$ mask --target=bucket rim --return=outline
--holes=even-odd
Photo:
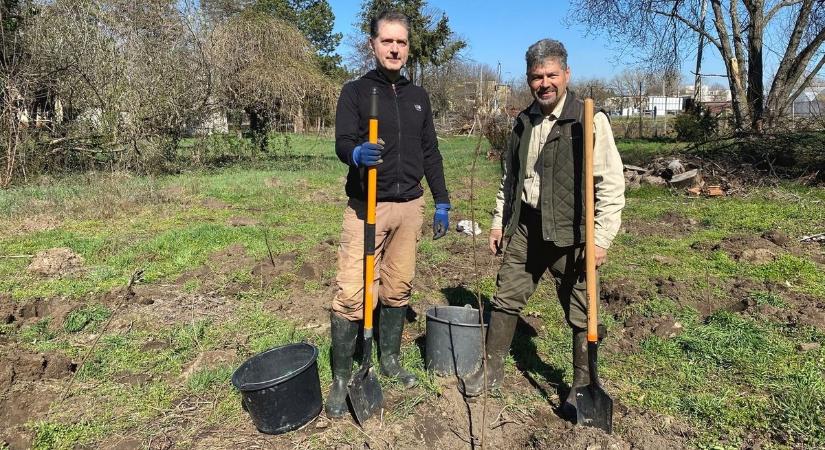
[[[234,387],[240,391],[244,392],[248,392],[260,390],[268,388],[278,384],[281,384],[301,374],[317,362],[319,351],[315,345],[305,342],[293,343],[277,346],[264,351],[252,356],[242,363],[233,373],[231,380]],[[294,371],[269,380],[257,382],[249,382],[241,384],[239,378],[242,370],[254,361],[263,358],[270,353],[286,349],[291,347],[307,347],[312,350],[312,354],[306,363]]]
[[[432,320],[439,323],[451,325],[456,325],[475,328],[481,326],[481,324],[471,323],[465,323],[457,321],[451,320],[446,320],[442,318],[431,315],[431,312],[435,311],[439,309],[451,309],[470,310],[476,313],[476,317],[479,311],[477,308],[460,306],[448,305],[436,305],[427,309],[425,313],[427,320]],[[489,324],[484,323],[485,327]]]

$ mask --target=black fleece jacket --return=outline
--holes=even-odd
[[[345,84],[339,98],[336,114],[336,152],[339,159],[350,166],[346,184],[346,194],[351,198],[366,199],[364,168],[355,166],[352,157],[354,148],[368,140],[369,106],[372,87],[377,87],[379,96],[378,121],[378,136],[384,141],[383,162],[377,166],[377,201],[405,201],[415,199],[423,195],[421,180],[425,175],[436,204],[450,202],[444,177],[442,157],[439,152],[428,93],[422,88],[411,84],[408,79],[401,77],[393,84],[379,70],[372,70],[360,78]]]

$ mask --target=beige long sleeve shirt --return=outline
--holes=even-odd
[[[594,118],[594,180],[596,196],[595,209],[595,244],[605,249],[609,248],[621,225],[621,211],[625,205],[623,168],[621,158],[616,147],[610,123],[605,114],[597,113]],[[543,117],[540,123],[534,123],[530,140],[526,165],[524,188],[521,194],[521,200],[531,206],[536,207],[540,204],[542,155],[544,144],[562,110],[567,97],[566,92],[551,114]],[[505,192],[511,192],[514,178],[512,173],[504,173],[502,177],[491,229],[502,229],[503,212],[506,201]]]

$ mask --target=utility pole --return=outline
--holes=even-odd
[[[643,114],[643,110],[642,87],[642,81],[640,81],[639,84],[639,118],[638,131],[638,135],[641,140],[642,137]]]
[[[497,73],[494,90],[493,110],[496,112],[498,111],[498,106],[499,88],[501,81],[501,65],[500,60],[497,65]]]
[[[697,52],[697,57],[695,73],[694,92],[694,104],[698,105],[701,100],[701,70],[702,58],[705,34],[700,33],[699,36]],[[704,30],[706,13],[706,4],[707,0],[702,0],[700,8],[700,24],[699,26],[700,30]]]

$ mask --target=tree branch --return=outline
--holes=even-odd
[[[813,0],[802,0],[804,4],[803,5],[792,30],[790,36],[785,52],[779,66],[780,68],[779,72],[781,73],[783,67],[787,70],[791,59],[796,57],[797,51],[806,27],[807,27],[813,4]]]
[[[721,45],[719,41],[713,36],[703,29],[697,25],[676,12],[675,13],[675,8],[673,12],[668,12],[656,10],[651,10],[652,13],[666,17],[673,18],[684,24],[695,32],[704,36],[704,37],[721,51]]]
[[[805,0],[785,0],[780,2],[775,5],[767,12],[766,17],[766,23],[771,21],[775,14],[777,14],[781,9],[785,7],[790,6],[801,3]]]
[[[809,74],[805,78],[796,90],[790,97],[788,97],[787,101],[783,106],[782,104],[783,109],[789,103],[794,101],[798,96],[802,94],[806,87],[810,85],[811,81],[815,78],[819,71],[825,64],[825,56],[824,54],[817,64]]]
[[[742,43],[743,42],[742,35],[743,37],[736,1],[730,1],[729,8],[729,12],[731,17],[732,39],[734,46],[734,51],[737,61],[738,72],[734,75],[740,80],[745,80],[747,77],[743,70],[743,65],[747,59],[745,56],[745,52]],[[751,27],[751,33],[753,30]]]

